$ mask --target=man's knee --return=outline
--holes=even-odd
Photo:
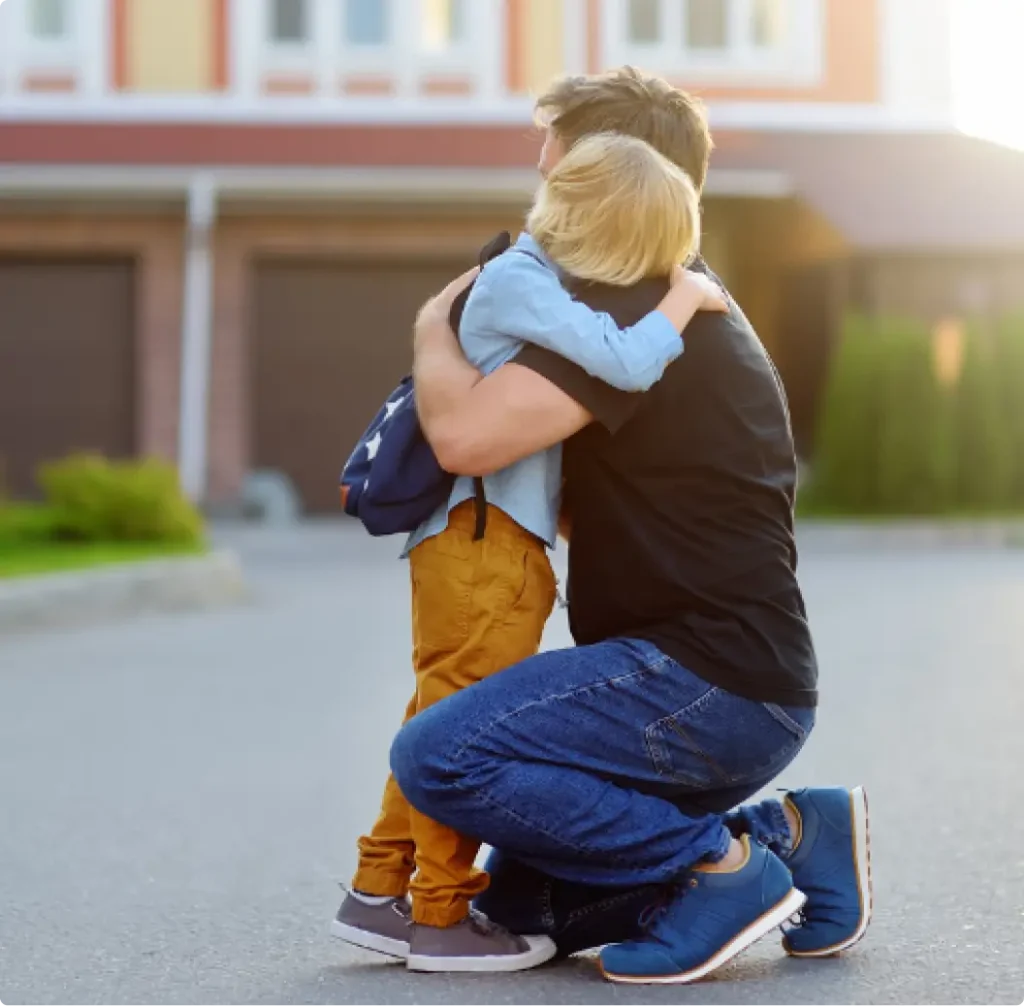
[[[445,781],[451,779],[452,767],[445,756],[449,748],[445,741],[446,730],[432,710],[426,710],[404,724],[393,741],[390,752],[391,771],[403,794],[412,806],[422,813],[432,816],[431,807],[443,792]]]

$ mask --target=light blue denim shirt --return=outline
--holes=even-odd
[[[683,350],[682,337],[665,315],[655,310],[629,328],[620,329],[608,314],[595,312],[573,299],[561,284],[558,269],[525,231],[512,249],[488,263],[477,278],[462,315],[459,337],[466,358],[485,375],[512,359],[527,342],[552,350],[606,383],[626,391],[643,391],[651,387]],[[561,484],[561,444],[519,461],[483,479],[487,501],[553,548],[556,536]],[[450,510],[475,495],[472,477],[458,477],[449,500],[409,536],[403,556],[420,543],[446,529]]]

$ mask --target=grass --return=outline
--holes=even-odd
[[[179,545],[145,542],[103,542],[85,543],[63,542],[30,542],[18,543],[2,542],[0,546],[0,580],[136,562],[161,558],[178,557],[202,554],[207,550],[204,544]]]

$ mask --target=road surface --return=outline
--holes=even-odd
[[[908,550],[808,536],[802,555],[803,578],[821,657],[823,702],[815,735],[781,784],[865,783],[871,798],[877,913],[866,941],[842,959],[787,961],[772,937],[703,985],[687,988],[614,987],[601,983],[591,961],[577,960],[519,976],[419,977],[330,940],[326,931],[353,863],[355,837],[372,822],[385,772],[388,746],[409,692],[407,586],[393,542],[371,542],[349,529],[325,523],[292,532],[224,531],[253,574],[256,592],[250,604],[214,613],[155,618],[0,643],[0,997],[4,1003],[1020,1003],[1024,989],[1024,551]],[[552,646],[568,639],[561,614],[549,627]]]

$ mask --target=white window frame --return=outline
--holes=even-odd
[[[18,47],[22,69],[46,68],[51,69],[77,65],[82,25],[80,8],[71,0],[65,0],[65,32],[61,37],[41,38],[33,34],[31,28],[31,14],[32,0],[8,0],[17,23],[15,29],[19,41]]]
[[[791,6],[789,39],[779,47],[755,46],[753,39],[754,9],[753,0],[726,0],[729,44],[721,49],[691,49],[684,45],[684,10],[686,0],[659,0],[659,41],[651,44],[631,42],[629,35],[629,0],[603,0],[604,64],[610,66],[628,63],[695,84],[738,86],[777,85],[811,85],[820,81],[823,67],[824,17],[821,0],[787,0]]]
[[[273,19],[274,0],[259,0],[255,3],[249,0],[249,4],[258,11],[255,32],[259,47],[261,64],[265,70],[272,72],[303,72],[311,67],[311,61],[317,48],[316,41],[318,28],[316,0],[305,0],[307,8],[307,36],[303,41],[279,40],[273,37],[270,31]],[[236,10],[242,5],[236,5]]]
[[[475,94],[491,98],[499,92],[502,84],[504,34],[501,3],[496,0],[464,0],[464,37],[451,47],[428,52],[421,44],[422,0],[391,0],[391,36],[386,44],[378,46],[353,45],[346,41],[343,0],[309,0],[309,37],[302,43],[275,42],[269,35],[272,0],[234,0],[235,24],[239,34],[235,49],[239,83],[250,98],[258,94],[260,78],[266,73],[303,74],[312,78],[314,94],[323,101],[338,99],[338,80],[347,75],[373,75],[393,79],[398,96],[414,98],[418,81],[423,75],[469,77],[475,82]]]
[[[21,79],[27,73],[74,73],[78,82],[78,93],[95,97],[108,91],[107,75],[109,39],[109,17],[107,0],[67,0],[66,33],[58,38],[39,38],[32,33],[30,22],[30,3],[26,0],[7,0],[0,3],[0,75],[3,79],[0,92],[5,100],[12,101],[21,90]],[[46,94],[20,95],[41,102],[60,100],[67,103],[69,95],[62,93],[58,95]]]

